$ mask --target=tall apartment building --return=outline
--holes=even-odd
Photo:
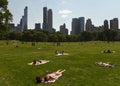
[[[92,28],[92,23],[91,19],[87,19],[86,24],[86,31],[90,31]]]
[[[24,9],[24,14],[20,20],[20,24],[16,24],[18,25],[16,26],[12,23],[9,24],[10,32],[22,32],[26,29],[28,29],[28,8],[27,5]]]
[[[85,18],[84,17],[80,17],[78,20],[79,24],[80,32],[83,32],[85,29]]]
[[[109,27],[108,20],[105,20],[104,23],[104,29],[109,29]]]
[[[41,24],[39,23],[35,23],[35,30],[41,30]]]
[[[20,28],[21,32],[25,30],[26,29],[28,29],[28,7],[26,6],[24,10],[24,14],[21,19],[20,22]]]
[[[66,24],[64,22],[64,24],[60,26],[60,33],[67,35],[68,35],[68,29],[66,28]]]
[[[72,21],[72,29],[71,34],[81,34],[79,33],[84,31],[84,27],[85,19],[84,17],[79,17],[81,18],[73,18]]]
[[[110,20],[110,29],[118,30],[119,28],[119,23],[118,18],[113,18],[115,19]]]
[[[45,30],[51,32],[53,32],[53,16],[52,9],[47,9],[47,7],[43,7],[43,28],[42,26],[43,30]]]
[[[52,9],[49,9],[48,12],[48,31],[51,32],[52,32],[53,26],[53,18]]]
[[[43,30],[47,30],[48,28],[48,16],[47,7],[44,7],[43,10]]]

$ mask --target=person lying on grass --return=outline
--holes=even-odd
[[[56,56],[63,55],[68,55],[68,53],[64,53],[64,51],[60,51],[56,50],[55,53]]]
[[[116,51],[112,51],[108,49],[109,50],[103,50],[102,53],[114,53]]]
[[[47,83],[51,83],[55,82],[58,78],[62,76],[62,73],[66,70],[61,70],[61,69],[57,71],[52,73],[47,74],[44,78],[38,77],[36,77],[36,83],[44,83],[42,82]]]
[[[30,65],[39,65],[44,64],[50,61],[46,60],[37,60],[39,61],[34,60],[33,62],[27,64]]]
[[[106,62],[96,62],[96,64],[98,64],[100,66],[105,67],[109,67],[110,68],[115,66],[115,65],[109,62],[105,63]]]

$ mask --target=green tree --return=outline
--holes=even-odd
[[[59,40],[57,35],[55,34],[50,34],[49,36],[49,40],[47,41],[52,42],[58,42]]]
[[[66,40],[69,42],[77,42],[78,40],[78,36],[76,35],[68,35],[67,37],[66,35]]]
[[[78,38],[79,41],[90,41],[94,39],[92,33],[85,31],[81,33]]]
[[[105,42],[106,40],[109,44],[110,41],[115,41],[118,35],[118,32],[117,31],[108,29],[109,30],[105,30],[104,29],[103,34],[105,37]]]
[[[48,41],[48,37],[44,32],[40,31],[35,31],[34,29],[34,32],[33,37],[34,41],[39,42],[44,42]]]
[[[11,40],[21,40],[22,36],[22,33],[18,32],[11,32],[8,34],[8,38]]]
[[[60,33],[61,34],[57,33],[56,34],[58,38],[58,41],[61,42],[65,42],[66,40],[66,39],[65,35],[64,35]]]
[[[5,31],[7,31],[8,27],[8,24],[11,20],[12,22],[12,15],[9,10],[8,7],[8,1],[6,0],[0,0],[0,30],[3,30],[1,31],[0,32]]]
[[[48,41],[48,36],[46,35],[47,34],[42,31],[34,30],[25,30],[23,33],[22,37],[22,41],[26,41],[39,42],[44,42]]]

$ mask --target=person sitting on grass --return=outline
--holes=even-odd
[[[61,54],[64,55],[64,51],[62,51]]]
[[[58,70],[58,71],[51,73],[47,74],[44,78],[38,77],[36,77],[36,83],[43,83],[41,82],[48,83],[52,83],[56,81],[61,75],[62,77],[62,73],[66,70]]]
[[[68,55],[70,54],[66,53],[62,50],[63,51],[58,52],[60,51],[55,51],[55,55],[58,56],[64,55]]]
[[[113,53],[115,51],[112,51],[108,49],[109,50],[105,50],[101,53]]]

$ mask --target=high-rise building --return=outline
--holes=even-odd
[[[79,20],[79,24],[80,32],[83,32],[84,31],[85,23],[85,18],[83,17],[81,17],[77,20]]]
[[[14,26],[14,30],[10,30],[13,32],[13,31],[18,32],[22,32],[26,29],[28,29],[28,8],[27,5],[24,9],[24,14],[20,20],[20,24],[17,24],[17,26]]]
[[[81,18],[73,18],[72,21],[72,29],[71,34],[80,34],[80,32],[84,31],[84,27],[85,19],[84,17],[79,17]]]
[[[23,15],[21,21],[22,25],[21,23],[22,27],[21,25],[21,30],[22,32],[25,28],[24,29],[25,25],[25,17]]]
[[[24,14],[21,19],[20,22],[20,27],[21,31],[23,31],[28,28],[28,7],[26,6],[24,10]]]
[[[43,21],[44,23],[48,23],[48,16],[47,7],[43,7]]]
[[[43,10],[43,30],[48,30],[48,14],[47,7],[44,7]]]
[[[77,30],[78,28],[78,19],[77,18],[73,18],[72,21],[72,29],[71,34],[78,34]]]
[[[92,24],[91,18],[90,20],[89,18],[86,22],[86,31],[91,31],[93,25]]]
[[[48,12],[48,31],[51,32],[52,32],[53,24],[53,18],[52,9],[49,9]]]
[[[68,29],[66,27],[65,22],[64,24],[60,26],[60,33],[67,35],[68,35]]]
[[[53,16],[52,9],[48,9],[47,11],[47,7],[44,7],[43,10],[43,30],[50,31],[48,32],[53,32]]]
[[[109,27],[108,20],[105,20],[104,23],[104,29],[109,29]]]
[[[35,23],[35,28],[36,30],[40,30],[41,28],[41,24],[39,23]]]
[[[28,7],[26,6],[24,10],[24,29],[28,29]]]
[[[119,24],[118,18],[113,18],[115,19],[110,20],[110,29],[118,30],[119,29],[119,25],[118,22]]]

